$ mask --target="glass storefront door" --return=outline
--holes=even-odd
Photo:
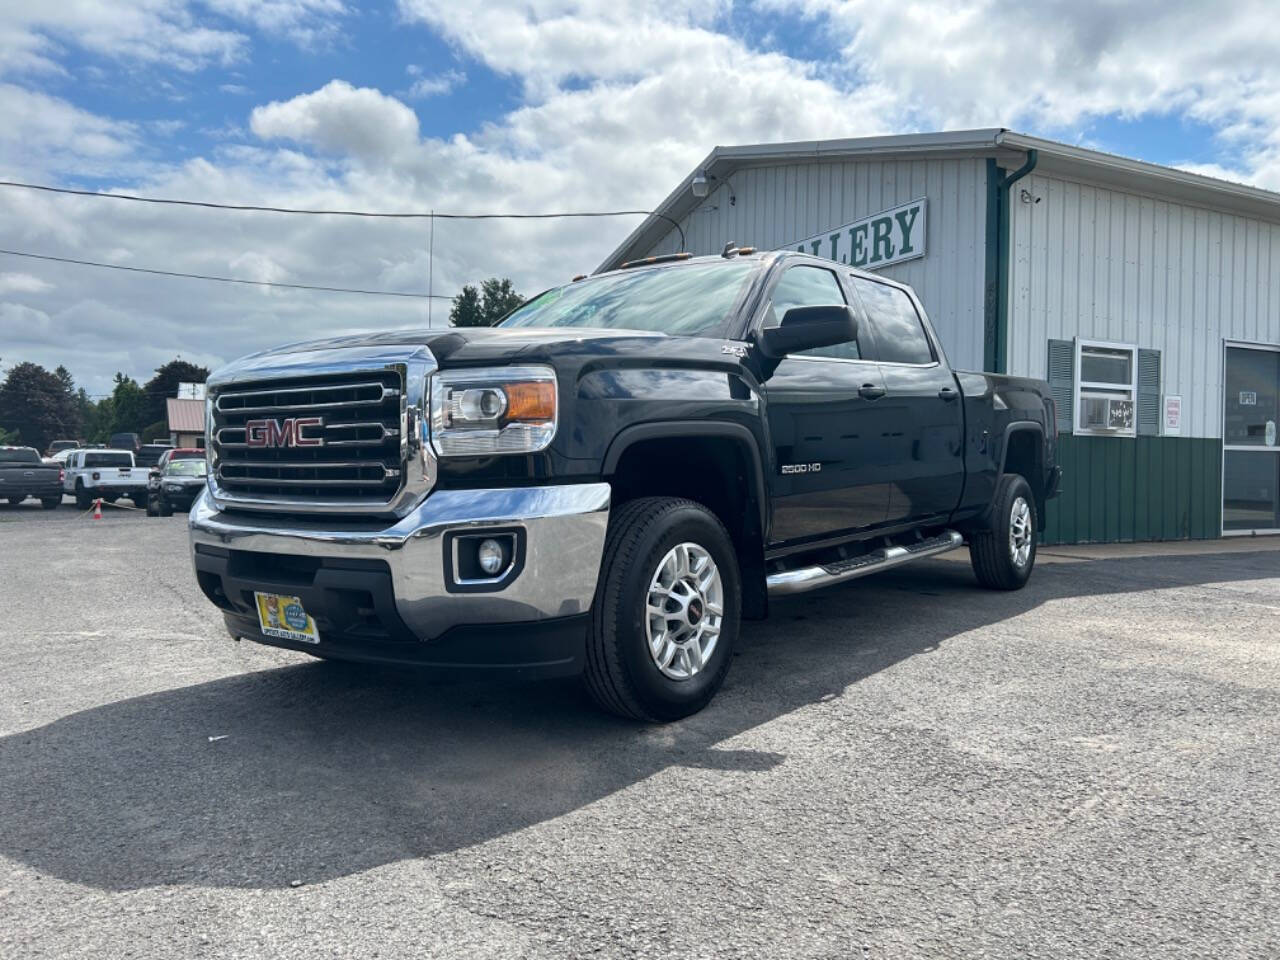
[[[1226,348],[1224,394],[1223,533],[1280,532],[1280,441],[1277,437],[1277,424],[1280,419],[1280,349],[1229,344]]]

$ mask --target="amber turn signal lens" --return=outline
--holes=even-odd
[[[555,420],[556,405],[555,383],[542,381],[538,382],[509,383],[502,385],[507,397],[507,410],[503,418],[504,422],[522,421],[543,422]]]

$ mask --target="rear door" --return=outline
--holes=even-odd
[[[848,279],[873,330],[886,396],[879,406],[885,422],[884,453],[891,478],[887,517],[890,522],[926,522],[945,519],[958,505],[964,483],[963,408],[957,383],[939,348],[928,334],[914,299],[904,288],[853,275]]]
[[[889,490],[876,453],[881,437],[879,402],[885,390],[869,339],[862,321],[855,341],[793,355],[783,359],[765,386],[774,463],[771,542],[781,544],[871,527],[885,522]],[[774,288],[763,326],[776,325],[791,307],[847,304],[846,294],[834,271],[811,264],[788,267]]]

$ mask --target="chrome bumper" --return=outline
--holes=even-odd
[[[196,501],[190,512],[189,531],[193,552],[201,544],[222,549],[325,558],[383,560],[390,567],[397,611],[406,625],[421,639],[434,639],[457,625],[535,622],[587,613],[594,597],[609,513],[611,487],[606,483],[536,487],[434,491],[406,516],[389,526],[373,522],[329,519],[276,521],[259,515],[217,510],[206,490]],[[489,527],[522,527],[525,532],[525,563],[517,576],[498,591],[479,593],[447,592],[445,581],[445,534]]]

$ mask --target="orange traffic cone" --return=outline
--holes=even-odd
[[[94,519],[98,520],[102,519],[101,506],[102,502],[101,498],[95,499]]]

